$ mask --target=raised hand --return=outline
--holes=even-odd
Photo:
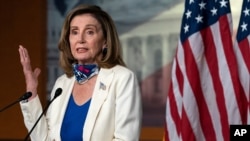
[[[31,62],[27,49],[25,48],[21,45],[19,45],[19,49],[20,61],[23,68],[23,72],[25,77],[26,85],[26,91],[28,91],[32,92],[32,96],[29,100],[33,98],[37,95],[38,79],[38,77],[41,71],[39,68],[35,68],[34,71],[32,69]]]

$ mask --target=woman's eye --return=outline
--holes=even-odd
[[[90,30],[86,32],[88,33],[86,34],[91,35],[95,33],[91,30]]]
[[[73,30],[71,32],[72,35],[76,35],[77,33],[77,31]]]

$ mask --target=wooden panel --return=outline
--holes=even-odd
[[[9,0],[5,1],[1,1],[0,8],[0,20],[1,18],[0,27],[0,65],[1,63],[0,72],[0,79],[1,77],[0,86],[0,108],[5,106],[18,99],[26,90],[24,78],[21,65],[19,59],[18,49],[18,45],[21,44],[25,46],[29,50],[32,60],[32,65],[38,67],[42,68],[42,73],[39,79],[39,85],[38,92],[43,103],[45,103],[46,97],[46,39],[46,1],[21,0]],[[13,140],[22,139],[26,136],[27,132],[26,128],[24,126],[23,119],[19,105],[17,104],[10,108],[0,113],[0,140],[15,139]]]
[[[160,127],[143,127],[141,131],[141,134],[140,141],[162,141],[164,132],[164,128]]]

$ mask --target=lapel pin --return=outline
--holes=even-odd
[[[100,82],[100,86],[99,89],[104,90],[106,90],[106,85],[104,83]]]

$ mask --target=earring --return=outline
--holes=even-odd
[[[103,47],[105,48],[102,48],[102,53],[104,57],[107,53],[107,47]]]

